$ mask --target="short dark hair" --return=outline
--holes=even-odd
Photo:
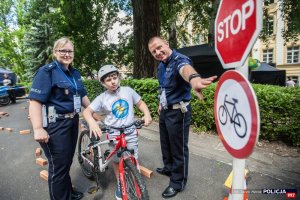
[[[101,77],[100,81],[103,82],[104,82],[104,78],[105,79],[111,75],[111,74],[116,73],[117,73],[118,76],[119,74],[119,72],[117,71],[113,71],[109,73],[104,75],[105,76]]]

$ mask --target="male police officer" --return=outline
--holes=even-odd
[[[198,74],[192,66],[191,60],[187,57],[179,53],[174,50],[170,49],[168,42],[159,37],[154,37],[149,40],[148,45],[149,50],[156,60],[160,61],[158,68],[157,74],[159,82],[159,92],[160,98],[159,109],[158,111],[160,115],[159,123],[161,148],[164,167],[156,170],[159,173],[170,177],[170,181],[169,185],[162,194],[163,198],[169,198],[174,196],[180,191],[184,190],[187,181],[189,156],[188,145],[189,128],[191,121],[191,107],[190,103],[191,97],[191,87],[201,101],[203,98],[201,90],[210,84],[218,77],[203,78]]]

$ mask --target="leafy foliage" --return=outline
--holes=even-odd
[[[298,0],[279,0],[277,1],[278,7],[275,9],[276,13],[278,9],[281,14],[282,15],[277,16],[277,20],[275,20],[275,21],[283,19],[285,24],[284,25],[281,30],[281,34],[284,39],[285,43],[292,41],[295,42],[299,40],[300,28],[300,5]],[[268,24],[270,23],[268,18],[273,16],[274,15],[268,11],[274,12],[274,9],[269,9],[275,6],[274,5],[268,3],[268,1],[264,1],[263,16],[264,20],[263,29],[260,34],[260,39],[266,43],[270,43],[272,39],[270,32],[273,33],[273,30],[267,30],[269,29]]]
[[[289,88],[275,86],[263,85],[253,85],[254,89],[256,93],[260,109],[261,119],[261,132],[260,137],[265,139],[274,140],[280,140],[300,146],[300,126],[299,122],[300,118],[300,87],[293,88]]]
[[[11,27],[16,27],[16,20],[12,13],[13,10],[19,10],[19,4],[14,4],[14,1],[10,0],[4,0],[0,2],[0,67],[4,68],[18,72],[19,76],[22,76],[25,66],[22,61],[23,55],[22,56],[21,40],[24,31],[22,27],[16,30]]]
[[[285,39],[286,43],[288,41],[292,41],[292,40],[296,41],[299,39],[300,27],[300,5],[298,0],[279,0],[280,4],[280,8],[282,12],[282,16],[285,20],[287,28],[282,30],[282,35]]]
[[[158,107],[158,84],[157,80],[151,79],[139,79],[141,80],[133,79],[128,79],[126,80],[122,80],[121,84],[125,86],[128,86],[135,90],[140,96],[141,94],[142,99],[147,105],[153,118],[156,119],[158,119],[157,111]],[[138,111],[135,112],[139,114],[137,115],[141,115],[142,114]]]
[[[87,92],[88,95],[87,95],[91,102],[93,100],[105,90],[102,85],[101,85],[99,81],[95,80],[84,80],[83,83]]]
[[[187,38],[198,38],[194,36],[200,35],[207,36],[213,9],[211,1],[203,0],[161,0],[160,3],[161,10],[160,10],[162,30],[163,35],[167,38],[167,36],[169,37],[171,46],[174,48],[184,45],[185,42],[187,42]],[[193,29],[191,32],[189,29],[189,23],[192,25]],[[193,42],[197,45],[197,40]]]

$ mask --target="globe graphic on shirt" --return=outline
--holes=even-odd
[[[123,99],[121,99],[117,100],[117,101],[113,103],[112,108],[112,112],[114,116],[118,119],[120,119],[126,117],[128,114],[129,109],[129,105],[128,102]]]

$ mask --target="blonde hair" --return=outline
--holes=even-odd
[[[148,46],[152,43],[153,43],[154,40],[159,40],[167,44],[169,43],[166,41],[166,40],[159,36],[155,36],[151,38],[150,38],[148,42]]]
[[[74,45],[72,41],[67,37],[63,37],[55,41],[54,45],[53,46],[53,51],[52,49],[53,56],[51,57],[55,58],[54,54],[56,50],[60,48],[61,47],[62,47],[68,43],[72,45],[74,49]]]

